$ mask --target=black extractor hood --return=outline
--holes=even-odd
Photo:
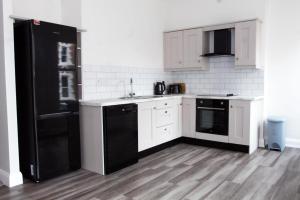
[[[209,36],[213,38],[208,38],[209,40],[209,45],[212,46],[208,48],[211,50],[203,55],[204,56],[208,57],[211,56],[234,56],[234,54],[232,52],[232,29],[223,29],[219,30],[214,30]]]

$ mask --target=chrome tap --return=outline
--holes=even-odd
[[[135,93],[133,91],[133,80],[134,79],[130,78],[130,82],[131,92],[129,94],[130,97],[134,97],[135,95]]]

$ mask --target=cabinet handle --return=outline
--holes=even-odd
[[[167,128],[163,129],[166,131],[167,131]]]
[[[236,60],[239,60],[238,56],[237,58],[236,56]]]
[[[165,103],[165,107],[166,106],[169,104]]]
[[[230,107],[231,108],[233,108],[232,104]]]
[[[180,107],[181,106],[184,104],[180,103]]]
[[[166,115],[168,112],[169,111],[165,111]]]
[[[201,63],[201,60],[198,60],[198,63]]]
[[[156,108],[157,107],[153,107],[154,111]]]

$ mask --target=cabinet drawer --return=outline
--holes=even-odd
[[[169,125],[157,128],[156,129],[154,136],[155,144],[158,145],[172,140],[173,138],[174,140],[174,133],[173,135],[174,130],[172,129],[174,129],[174,125],[172,124]]]
[[[160,127],[168,125],[172,123],[174,123],[174,113],[173,108],[167,108],[163,109],[156,109],[155,112],[155,127]]]
[[[162,100],[164,101],[160,101],[156,102],[156,109],[162,109],[171,107],[175,106],[176,102],[176,100]]]

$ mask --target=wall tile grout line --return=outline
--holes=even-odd
[[[174,72],[166,72],[161,68],[147,68],[137,67],[119,66],[97,65],[83,65],[83,95],[85,100],[94,99],[117,98],[128,94],[130,90],[129,80],[133,77],[134,83],[134,90],[137,95],[153,95],[153,85],[155,82],[164,80],[167,84],[177,82],[185,82],[187,87],[187,93],[198,94],[208,93],[212,94],[227,93],[232,93],[247,96],[253,96],[264,95],[264,70],[248,69],[234,69],[234,59],[230,57],[220,57],[218,58],[209,58],[210,69],[207,71],[196,71]]]

